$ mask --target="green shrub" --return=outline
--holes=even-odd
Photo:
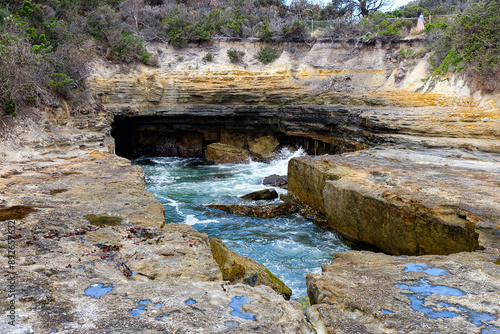
[[[258,36],[263,40],[266,42],[271,42],[274,34],[268,22],[264,22],[259,28],[258,32]]]
[[[11,97],[9,92],[8,91],[5,95],[5,106],[6,114],[14,116],[17,116],[18,114],[16,111],[16,106],[15,99]]]
[[[384,19],[380,24],[376,25],[376,30],[377,28],[379,34],[388,36],[399,37],[409,32],[409,31],[413,25],[412,21],[400,20],[393,20],[389,21]]]
[[[204,60],[208,62],[212,62],[213,60],[213,53],[209,52],[203,57],[203,61]]]
[[[425,33],[429,33],[436,30],[446,30],[447,27],[448,29],[448,24],[444,22],[440,22],[442,23],[438,23],[434,24],[430,23],[425,24]]]
[[[220,18],[215,14],[209,15],[203,19],[197,20],[193,20],[183,11],[181,12],[178,7],[176,10],[166,15],[163,21],[163,25],[168,31],[168,38],[171,44],[177,47],[181,47],[190,42],[201,42],[210,40],[214,31],[222,25]]]
[[[281,35],[280,40],[282,41],[293,42],[298,43],[305,42],[311,37],[307,29],[305,24],[296,20],[291,24],[283,24],[281,27]]]
[[[73,83],[73,79],[67,75],[63,73],[54,73],[53,76],[54,79],[50,81],[50,86],[53,88],[56,93],[64,97],[68,97],[70,95],[70,91],[72,83]]]
[[[48,88],[49,72],[54,65],[55,61],[51,54],[43,52],[38,53],[34,52],[26,34],[26,30],[14,24],[10,24],[0,28],[0,110],[12,115],[15,115],[34,102],[34,97],[42,90]]]
[[[9,19],[10,15],[9,11],[5,9],[1,8],[0,9],[0,26],[7,23]]]
[[[412,5],[414,6],[409,6],[402,9],[402,16],[406,18],[418,18],[418,14],[419,12],[423,14],[424,16],[428,16],[429,15],[429,11],[424,8],[420,7],[416,5]]]
[[[259,49],[259,50],[256,55],[256,57],[260,62],[264,64],[268,64],[274,62],[280,55],[282,50],[278,50],[270,46],[264,46]]]
[[[225,25],[225,27],[231,30],[232,30],[233,34],[237,36],[241,36],[242,34],[243,21],[247,18],[246,16],[241,14],[238,12],[233,12]]]
[[[143,44],[143,41],[141,37],[133,35],[128,32],[123,32],[117,44],[113,46],[113,53],[117,59],[124,62],[129,63],[138,58],[142,60],[144,57],[147,53]]]
[[[153,53],[145,52],[141,52],[140,55],[141,59],[143,63],[147,64],[152,54]]]
[[[231,49],[227,50],[227,55],[228,57],[232,63],[236,63],[241,62],[245,54],[245,52],[234,48],[229,48]]]
[[[455,20],[453,24],[446,29],[444,34],[435,45],[431,63],[435,67],[434,74],[444,74],[448,72],[462,72],[476,88],[488,92],[500,90],[500,28],[500,2],[495,1],[484,3],[474,4]]]
[[[415,54],[411,49],[402,48],[398,53],[404,58],[407,59],[414,58]]]

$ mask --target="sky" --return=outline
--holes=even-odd
[[[393,9],[399,8],[400,7],[413,0],[394,0],[394,4],[392,8]],[[314,2],[317,3],[322,3],[320,2],[326,3],[324,2],[328,3],[330,1],[326,0],[322,0],[324,1],[318,0]],[[285,0],[285,3],[289,4],[292,0]]]
[[[395,0],[394,3],[393,9],[395,9],[402,6],[407,4],[407,3],[411,1],[412,0]]]

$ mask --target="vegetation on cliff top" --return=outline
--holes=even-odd
[[[210,42],[216,35],[235,38],[259,37],[268,43],[311,43],[318,37],[344,38],[363,37],[362,41],[369,41],[380,36],[387,38],[401,37],[413,33],[418,12],[434,16],[432,22],[427,23],[425,33],[430,41],[429,50],[435,50],[432,61],[438,75],[455,70],[485,83],[478,87],[490,91],[497,89],[498,75],[499,0],[478,1],[462,0],[418,0],[391,12],[382,12],[392,0],[331,0],[324,7],[307,0],[296,0],[287,5],[281,0],[236,1],[232,0],[0,0],[0,106],[1,114],[15,114],[27,106],[38,104],[57,104],[57,99],[62,98],[76,102],[88,99],[85,84],[89,61],[96,56],[106,57],[109,61],[120,63],[142,62],[151,66],[158,66],[158,54],[147,52],[147,42],[169,43],[177,47],[196,42]],[[277,56],[276,48],[261,49],[257,57],[264,63],[272,62]],[[435,15],[458,14],[456,21],[450,15],[440,19]],[[317,23],[312,32],[310,21],[326,21]]]

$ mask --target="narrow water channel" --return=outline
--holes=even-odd
[[[293,290],[292,298],[298,298],[306,295],[305,275],[309,272],[320,272],[321,264],[330,262],[334,252],[348,251],[348,247],[341,243],[335,233],[321,229],[298,215],[268,219],[244,217],[223,212],[205,207],[206,204],[226,204],[249,203],[240,200],[239,196],[265,188],[262,182],[265,177],[273,174],[286,175],[288,162],[292,157],[305,154],[301,150],[291,153],[286,150],[281,153],[279,158],[269,164],[254,162],[247,164],[227,164],[211,166],[197,165],[198,159],[164,157],[143,157],[133,162],[143,167],[146,174],[146,186],[166,208],[165,223],[183,223],[191,225],[199,231],[220,239],[232,250],[244,256],[248,256],[263,264]],[[285,193],[285,190],[276,188],[279,193]]]

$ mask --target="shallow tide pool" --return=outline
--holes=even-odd
[[[305,275],[309,272],[320,272],[321,264],[330,262],[334,252],[348,251],[348,247],[341,243],[335,233],[326,231],[297,215],[267,219],[244,217],[205,207],[206,204],[235,204],[248,203],[238,197],[250,192],[267,188],[262,183],[264,177],[274,174],[286,175],[288,162],[294,156],[304,155],[301,150],[291,153],[286,150],[281,153],[279,158],[269,164],[254,162],[247,164],[227,164],[212,166],[199,165],[200,160],[196,159],[164,157],[145,157],[135,160],[136,164],[142,166],[146,174],[146,188],[155,194],[158,200],[163,203],[166,209],[165,219],[166,223],[183,223],[191,225],[199,231],[220,239],[232,250],[241,255],[250,257],[263,264],[293,290],[292,299],[306,295]],[[280,193],[286,193],[284,189],[275,188]]]

